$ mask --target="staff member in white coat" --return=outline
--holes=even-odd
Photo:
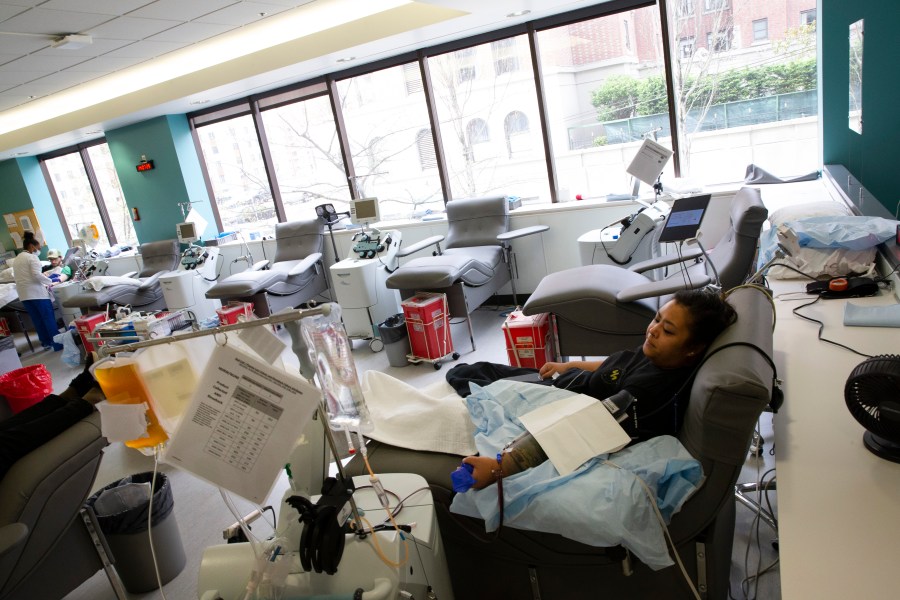
[[[44,349],[62,350],[63,346],[53,341],[53,337],[59,333],[48,286],[52,284],[52,280],[46,276],[42,274],[42,267],[37,255],[40,251],[41,245],[32,232],[25,232],[23,243],[24,252],[20,253],[13,261],[13,271],[18,295],[30,316],[41,343]]]

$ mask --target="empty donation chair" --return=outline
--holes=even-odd
[[[320,218],[281,223],[276,225],[276,251],[271,263],[267,260],[257,262],[246,271],[229,276],[206,291],[206,297],[223,301],[237,301],[252,302],[256,316],[265,317],[287,307],[293,308],[313,299],[328,288],[323,264],[324,224]]]
[[[101,276],[91,277],[82,283],[82,291],[64,301],[63,306],[70,308],[105,310],[107,305],[130,306],[135,310],[144,311],[166,309],[165,300],[159,278],[164,275],[177,269],[180,261],[179,242],[175,239],[142,243],[139,248],[142,263],[141,271],[129,273],[121,277]]]
[[[704,256],[701,247],[695,247],[678,255],[668,255],[640,262],[628,268],[611,265],[587,265],[553,273],[543,278],[522,309],[525,315],[550,313],[555,323],[560,355],[566,356],[604,356],[616,351],[641,344],[646,333],[646,327],[659,308],[678,289],[703,287],[716,280],[725,291],[745,282],[752,269],[762,225],[768,215],[756,188],[743,188],[733,197],[730,213],[730,226],[720,241]],[[667,274],[661,280],[654,280],[647,274],[667,266]]]
[[[706,599],[727,600],[736,512],[734,487],[744,463],[757,420],[771,398],[774,373],[771,365],[773,308],[765,292],[758,288],[741,288],[728,295],[739,317],[708,347],[693,380],[678,439],[702,465],[704,481],[672,518],[667,528],[692,583]],[[377,472],[417,473],[425,477],[431,487],[455,597],[473,600],[502,598],[554,600],[584,600],[598,598],[660,599],[695,598],[677,565],[655,571],[630,555],[623,547],[597,547],[574,541],[557,534],[502,526],[499,535],[486,533],[482,520],[451,513],[450,473],[460,464],[461,456],[405,449],[377,442],[368,443],[369,462]],[[351,475],[366,474],[366,467],[357,457],[346,466]]]
[[[533,226],[509,231],[508,199],[504,196],[452,200],[446,204],[448,231],[446,236],[434,236],[400,250],[398,257],[405,257],[435,244],[435,255],[416,258],[404,264],[387,278],[386,286],[391,289],[398,289],[403,300],[421,292],[434,292],[447,294],[450,317],[466,319],[473,349],[475,344],[469,315],[505,285],[511,282],[514,301],[517,305],[515,284],[510,259],[510,242],[514,239],[545,231],[550,227],[545,225]]]
[[[52,600],[62,598],[104,567],[118,598],[125,599],[126,595],[116,573],[107,560],[102,559],[84,519],[88,518],[96,530],[95,518],[82,508],[91,492],[107,440],[101,435],[99,413],[94,412],[44,444],[18,460],[0,482],[0,600]],[[101,538],[96,538],[103,557],[107,556],[105,544]]]

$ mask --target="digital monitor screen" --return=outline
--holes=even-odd
[[[712,195],[706,194],[702,195],[676,199],[659,238],[659,242],[678,242],[696,237]]]
[[[351,202],[350,210],[351,214],[351,222],[356,223],[377,222],[380,218],[377,198],[365,198],[357,200]]]
[[[195,223],[191,222],[177,223],[176,226],[177,236],[180,243],[190,243],[198,240],[197,230]]]

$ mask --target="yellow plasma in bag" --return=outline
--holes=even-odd
[[[152,408],[147,390],[139,374],[136,364],[126,362],[115,366],[99,365],[93,373],[109,403],[130,404],[147,403],[148,437],[142,437],[125,442],[126,446],[138,449],[152,447],[167,441],[168,436],[160,424],[156,414]]]

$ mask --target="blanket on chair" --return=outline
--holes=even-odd
[[[618,453],[596,456],[567,476],[560,476],[550,461],[504,479],[504,525],[522,529],[554,533],[593,546],[624,546],[651,568],[660,569],[674,564],[669,555],[662,529],[648,495],[652,495],[666,524],[703,481],[702,467],[673,436],[661,436],[628,447]],[[537,407],[572,394],[566,390],[514,381],[499,381],[482,388],[473,385],[473,394],[466,399],[475,429],[475,444],[482,455],[494,456],[505,444],[525,431],[518,418]],[[494,531],[499,523],[497,488],[495,484],[483,489],[456,495],[451,506],[451,512],[484,519],[487,531]]]

